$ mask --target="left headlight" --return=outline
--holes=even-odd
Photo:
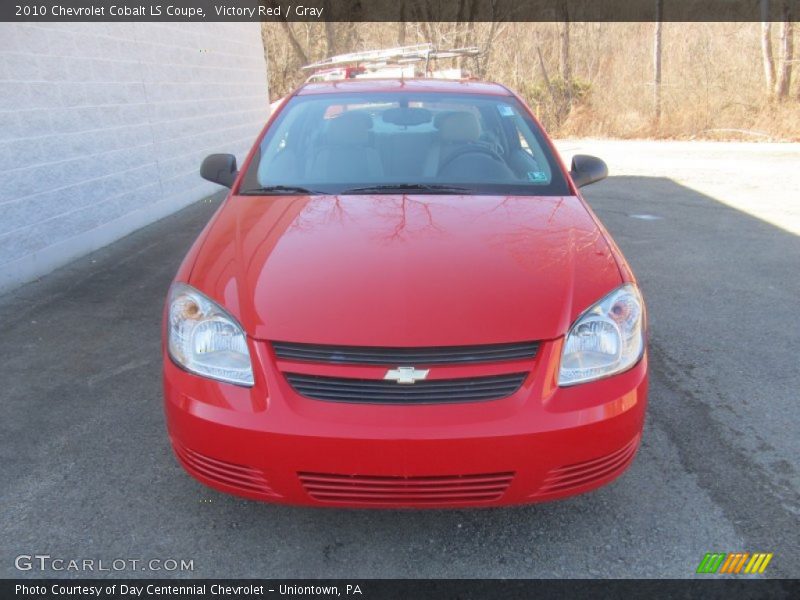
[[[644,304],[638,288],[632,284],[625,284],[610,293],[583,313],[571,327],[563,346],[559,375],[559,386],[566,386],[595,380],[625,371],[637,363],[644,352],[644,326],[643,322]]]
[[[206,377],[244,386],[252,386],[254,382],[252,364],[244,331],[237,321],[222,308],[197,290],[185,284],[175,283],[170,290],[168,317],[168,350],[172,359],[188,371]]]

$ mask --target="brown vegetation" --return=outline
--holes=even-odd
[[[264,23],[263,33],[269,64],[270,93],[274,101],[301,83],[309,75],[299,68],[308,62],[339,53],[432,41],[439,48],[478,45],[484,52],[478,59],[464,58],[461,66],[479,78],[502,82],[523,95],[551,133],[560,136],[642,137],[800,140],[800,74],[792,72],[795,31],[787,7],[783,21],[767,27],[759,23],[660,23],[660,53],[656,45],[658,23],[427,23]]]

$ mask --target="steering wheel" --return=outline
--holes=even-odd
[[[438,171],[441,172],[448,166],[458,158],[468,154],[481,154],[489,157],[493,160],[505,166],[506,164],[502,157],[497,152],[490,148],[479,144],[469,144],[455,150],[440,164]]]

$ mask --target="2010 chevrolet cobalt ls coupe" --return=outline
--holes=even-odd
[[[640,441],[646,404],[645,308],[635,280],[623,257],[577,190],[607,175],[602,160],[577,155],[568,173],[542,129],[520,99],[501,85],[423,80],[356,81],[307,84],[292,95],[273,116],[239,171],[231,155],[212,155],[202,163],[202,176],[232,189],[185,259],[167,296],[164,333],[164,378],[167,425],[175,453],[188,473],[213,488],[259,500],[313,505],[391,507],[480,506],[544,501],[584,492],[609,482],[629,467]]]

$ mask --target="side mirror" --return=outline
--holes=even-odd
[[[204,159],[201,165],[200,173],[203,178],[209,181],[231,188],[237,176],[237,167],[235,155],[230,154],[211,154]]]
[[[608,169],[605,162],[599,158],[586,155],[574,155],[572,162],[570,174],[575,184],[579,188],[604,179],[608,176]]]

